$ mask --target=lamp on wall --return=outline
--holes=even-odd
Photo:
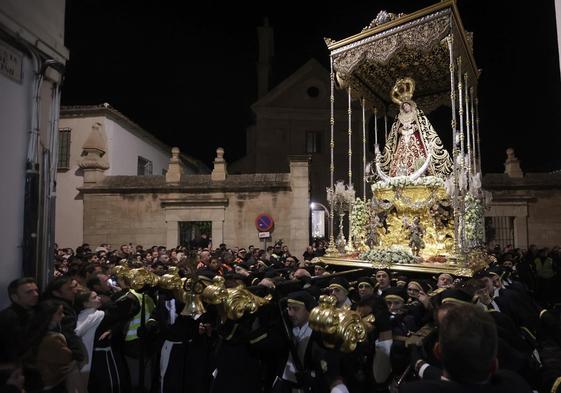
[[[316,202],[311,202],[310,205],[310,209],[313,211],[321,210],[317,208],[321,208],[325,211],[327,219],[328,219],[328,233],[332,233],[330,232],[329,223],[330,213],[328,208],[324,205],[320,203]],[[314,227],[313,218],[312,220],[312,228]],[[328,236],[324,234],[324,238]],[[312,229],[312,236],[314,232]]]

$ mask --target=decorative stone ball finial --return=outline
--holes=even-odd
[[[214,166],[213,170],[211,174],[211,181],[225,181],[227,174],[227,164],[224,158],[224,150],[221,146],[216,149],[216,157],[214,160]]]
[[[507,159],[511,160],[512,159],[516,159],[515,154],[515,152],[513,148],[509,148],[506,150],[507,158]]]
[[[222,147],[218,147],[216,150],[216,156],[215,161],[218,162],[223,162],[224,160],[224,150]]]
[[[516,178],[520,178],[524,176],[523,172],[522,172],[519,159],[516,157],[515,152],[513,148],[509,148],[506,150],[507,158],[505,164],[505,173],[510,177]]]
[[[171,155],[167,171],[165,176],[167,183],[178,183],[181,181],[183,174],[183,168],[182,168],[179,156],[180,154],[180,149],[177,147],[172,147],[171,151]]]

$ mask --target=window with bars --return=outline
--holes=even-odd
[[[137,175],[140,176],[151,176],[153,172],[152,161],[140,156],[138,156],[137,167]]]
[[[58,161],[57,170],[66,170],[70,168],[70,158],[71,136],[71,128],[65,128],[59,129],[58,142]]]
[[[181,246],[185,246],[191,249],[197,249],[197,247],[201,247],[205,248],[208,247],[208,243],[206,246],[197,241],[200,240],[202,234],[206,234],[208,236],[212,234],[212,221],[182,221],[178,223],[179,225],[179,243]]]
[[[306,134],[306,153],[321,153],[321,133],[318,131],[307,131]]]
[[[502,247],[509,245],[514,245],[514,217],[510,216],[494,216],[492,217],[486,217],[485,221],[486,227],[486,234],[487,242],[491,245],[499,245]]]

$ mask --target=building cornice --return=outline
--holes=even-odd
[[[108,176],[98,183],[83,186],[77,189],[83,194],[130,194],[153,193],[163,194],[222,193],[277,191],[291,191],[290,174],[284,173],[282,174],[256,174],[228,175],[224,181],[216,182],[211,181],[210,175],[186,175],[180,183],[165,183],[165,176]]]
[[[523,177],[515,178],[503,173],[490,173],[483,176],[483,188],[491,191],[510,190],[542,190],[561,189],[561,173],[526,173]]]

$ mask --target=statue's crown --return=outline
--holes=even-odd
[[[407,77],[397,80],[397,81],[392,89],[390,94],[392,101],[400,105],[402,103],[411,99],[414,93],[415,87],[415,82],[411,77]]]

